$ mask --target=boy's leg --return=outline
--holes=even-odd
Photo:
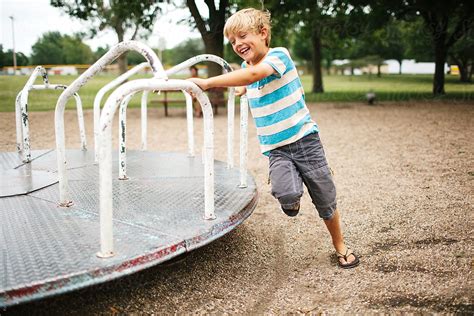
[[[295,216],[298,214],[300,206],[300,199],[303,193],[303,184],[301,176],[298,170],[285,151],[285,147],[281,149],[276,149],[271,152],[269,159],[270,180],[272,188],[272,194],[279,202],[284,213],[289,216]]]
[[[295,144],[298,155],[294,154],[295,162],[302,176],[305,185],[320,216],[324,221],[331,236],[334,247],[337,253],[342,254],[342,258],[339,254],[338,259],[342,267],[353,264],[356,265],[357,259],[355,255],[349,253],[344,241],[343,235],[340,222],[340,215],[337,209],[336,194],[336,190],[330,169],[327,164],[324,151],[318,133],[308,135]]]
[[[345,254],[347,250],[347,246],[345,245],[342,231],[340,223],[341,221],[339,212],[337,208],[330,219],[325,219],[324,221],[332,239],[332,242],[336,251],[341,254]],[[353,263],[356,259],[355,254],[349,254],[346,258],[342,257],[338,257],[339,262],[344,265]]]

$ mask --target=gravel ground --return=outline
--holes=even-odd
[[[338,268],[328,234],[306,194],[303,200],[300,215],[290,218],[281,213],[267,183],[267,158],[260,155],[252,124],[249,135],[249,168],[257,183],[260,194],[259,204],[250,218],[226,236],[171,263],[159,266],[107,283],[56,297],[14,307],[0,313],[25,314],[190,314],[232,314],[236,313],[251,314],[429,313],[458,313],[473,314],[473,262],[474,130],[474,104],[432,102],[428,103],[385,103],[374,106],[359,104],[311,104],[310,109],[322,130],[321,136],[330,165],[334,171],[346,240],[361,256],[361,266],[347,271]],[[170,117],[164,119],[162,109],[149,111],[149,145],[151,150],[168,151],[186,151],[186,132],[183,109],[173,109]],[[54,147],[53,113],[49,112],[31,113],[32,148],[37,149]],[[15,138],[14,113],[0,113],[0,151],[13,151]],[[216,159],[226,160],[226,116],[221,113],[215,120]],[[79,147],[75,113],[66,111],[67,147]],[[129,143],[139,145],[139,110],[133,109],[128,113]],[[202,119],[196,119],[196,149],[202,146]],[[85,111],[88,139],[92,147],[92,111]]]

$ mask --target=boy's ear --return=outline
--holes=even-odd
[[[262,29],[260,31],[260,35],[262,38],[262,39],[266,41],[268,37],[268,29],[266,27],[262,27]]]

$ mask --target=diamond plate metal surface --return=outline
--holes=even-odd
[[[118,164],[114,163],[113,200],[115,257],[100,260],[95,254],[99,249],[99,205],[98,166],[93,164],[93,154],[79,151],[67,151],[71,161],[69,173],[71,193],[75,205],[69,208],[60,208],[56,206],[59,196],[57,183],[27,195],[0,198],[0,273],[0,306],[7,306],[69,291],[116,278],[167,260],[179,254],[202,246],[218,238],[233,229],[250,215],[257,203],[257,190],[252,177],[248,177],[249,186],[243,189],[239,188],[239,172],[235,169],[227,169],[224,162],[215,161],[215,206],[216,220],[204,221],[204,188],[203,165],[201,159],[188,157],[184,154],[130,151],[127,156],[129,180],[118,180]],[[33,170],[56,171],[55,151],[36,159],[30,164]]]
[[[0,198],[3,197],[26,194],[51,185],[57,182],[58,178],[57,174],[48,171],[36,170],[31,170],[31,168],[18,168],[20,169],[0,170]]]
[[[8,170],[16,168],[24,164],[22,160],[22,154],[15,152],[0,152],[0,170]],[[42,156],[51,151],[52,150],[32,150],[31,153],[32,160]]]

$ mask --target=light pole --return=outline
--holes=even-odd
[[[16,61],[15,44],[14,27],[14,18],[13,16],[9,16],[10,20],[11,18],[12,26],[12,33],[13,51],[13,61],[14,75],[16,75],[17,65]]]

